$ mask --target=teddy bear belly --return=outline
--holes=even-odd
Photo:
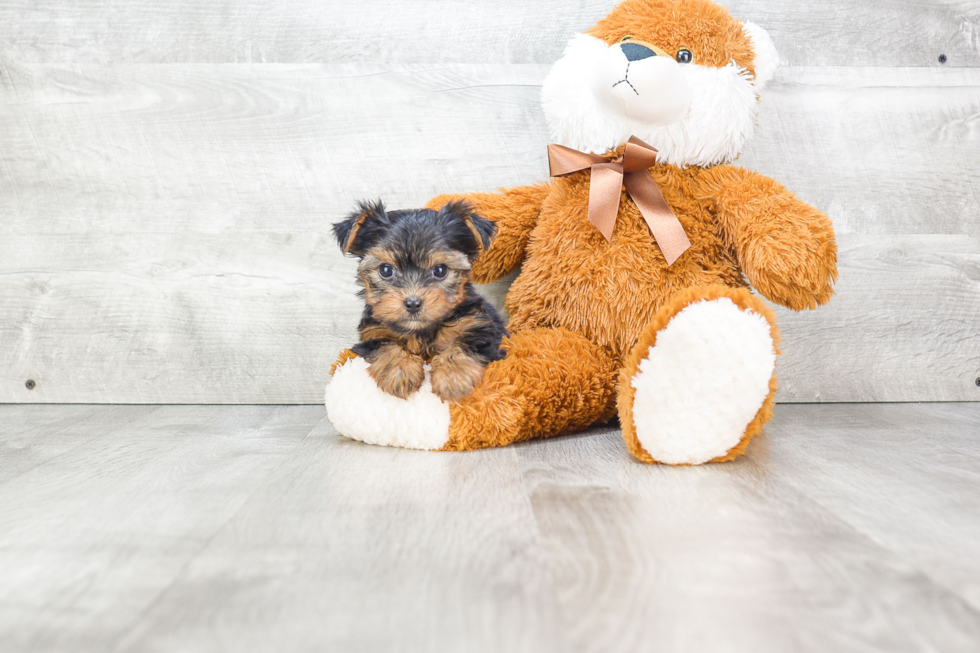
[[[700,233],[701,239],[672,266],[667,266],[644,224],[622,234],[618,224],[611,243],[580,241],[585,247],[568,248],[568,239],[557,236],[545,242],[564,242],[565,247],[560,254],[539,246],[524,263],[521,274],[513,283],[505,301],[510,318],[509,329],[514,332],[541,327],[561,327],[580,333],[595,343],[609,347],[617,357],[626,356],[642,330],[675,293],[688,287],[721,284],[733,287],[745,287],[746,283],[728,256],[721,253],[720,243],[704,242],[713,239]],[[705,255],[705,249],[710,250],[711,256]]]
[[[736,287],[747,286],[729,249],[724,245],[720,229],[707,207],[690,199],[686,182],[688,173],[674,172],[674,185],[659,177],[658,183],[693,245],[672,265],[668,266],[649,228],[632,199],[624,191],[612,236],[608,242],[589,220],[590,176],[578,174],[555,180],[532,234],[520,275],[513,283],[504,303],[510,316],[509,329],[514,332],[539,327],[562,327],[582,334],[594,343],[610,347],[617,357],[625,356],[664,303],[679,291],[692,286],[720,284]]]
[[[610,347],[618,357],[625,355],[630,343],[634,342],[644,324],[651,319],[663,301],[647,298],[643,307],[619,305],[615,306],[606,301],[605,289],[591,287],[570,288],[568,283],[555,283],[542,286],[528,279],[521,284],[524,274],[515,281],[507,298],[508,310],[511,316],[508,328],[513,333],[540,327],[560,327],[580,333],[594,343]],[[530,288],[544,295],[531,302],[522,299]]]
[[[562,327],[582,334],[596,344],[609,345],[618,340],[615,313],[607,300],[607,291],[604,283],[597,279],[570,275],[560,270],[549,271],[546,266],[536,266],[527,261],[521,274],[513,283],[507,296],[505,304],[510,315],[509,330],[515,332],[542,327]]]
[[[610,266],[607,261],[594,261],[588,267],[598,273],[586,275],[572,274],[561,264],[551,265],[532,260],[526,262],[521,275],[514,281],[505,301],[510,317],[509,329],[513,332],[542,327],[561,327],[580,333],[595,343],[609,347],[619,359],[627,354],[643,329],[674,292],[687,287],[721,283],[732,286],[744,286],[736,275],[704,270],[694,274],[690,269],[676,273],[647,262],[643,269],[646,274],[637,274],[637,268]]]

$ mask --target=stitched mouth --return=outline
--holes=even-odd
[[[625,75],[623,79],[619,81],[612,85],[612,88],[616,88],[619,84],[626,83],[634,92],[638,96],[640,95],[633,85],[629,82],[628,77],[630,63],[628,63]]]
[[[638,92],[628,80],[624,78],[624,79],[612,85],[613,89],[614,88],[620,84],[625,83],[632,89],[637,96],[640,94]]]

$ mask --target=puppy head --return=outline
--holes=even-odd
[[[622,144],[633,134],[660,150],[660,161],[677,165],[712,165],[736,158],[752,131],[757,113],[758,92],[773,74],[778,58],[771,40],[762,28],[737,21],[722,7],[709,0],[625,0],[587,32],[574,36],[546,79],[541,97],[554,141],[571,147],[601,154]]]
[[[496,229],[492,222],[478,215],[464,202],[451,202],[438,211],[429,209],[386,211],[381,202],[360,203],[358,210],[333,227],[342,251],[361,257],[358,274],[363,296],[374,318],[395,330],[405,333],[424,331],[440,324],[463,299],[471,265],[489,246]]]

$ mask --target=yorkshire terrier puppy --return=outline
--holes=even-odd
[[[458,401],[472,392],[482,379],[486,365],[505,356],[499,345],[508,333],[497,310],[474,290],[469,277],[470,265],[488,248],[496,230],[494,223],[474,213],[466,202],[452,202],[438,211],[428,209],[387,211],[381,202],[360,203],[357,211],[332,227],[342,252],[359,257],[358,280],[366,306],[359,327],[360,342],[351,349],[369,362],[369,373],[382,391],[404,399],[419,389],[424,380],[424,364],[430,364],[432,391],[444,401]]]

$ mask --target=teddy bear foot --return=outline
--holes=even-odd
[[[732,459],[744,452],[749,440],[770,419],[775,389],[774,369],[778,337],[771,311],[747,291],[719,286],[691,288],[665,307],[643,333],[625,366],[620,386],[620,411],[625,440],[636,458],[648,463],[695,464]]]
[[[387,394],[380,390],[368,371],[368,362],[360,357],[342,357],[342,361],[337,364],[325,394],[325,401],[328,417],[340,434],[369,444],[427,450],[441,450],[449,441],[450,406],[433,393],[428,369],[421,389],[404,399]]]

